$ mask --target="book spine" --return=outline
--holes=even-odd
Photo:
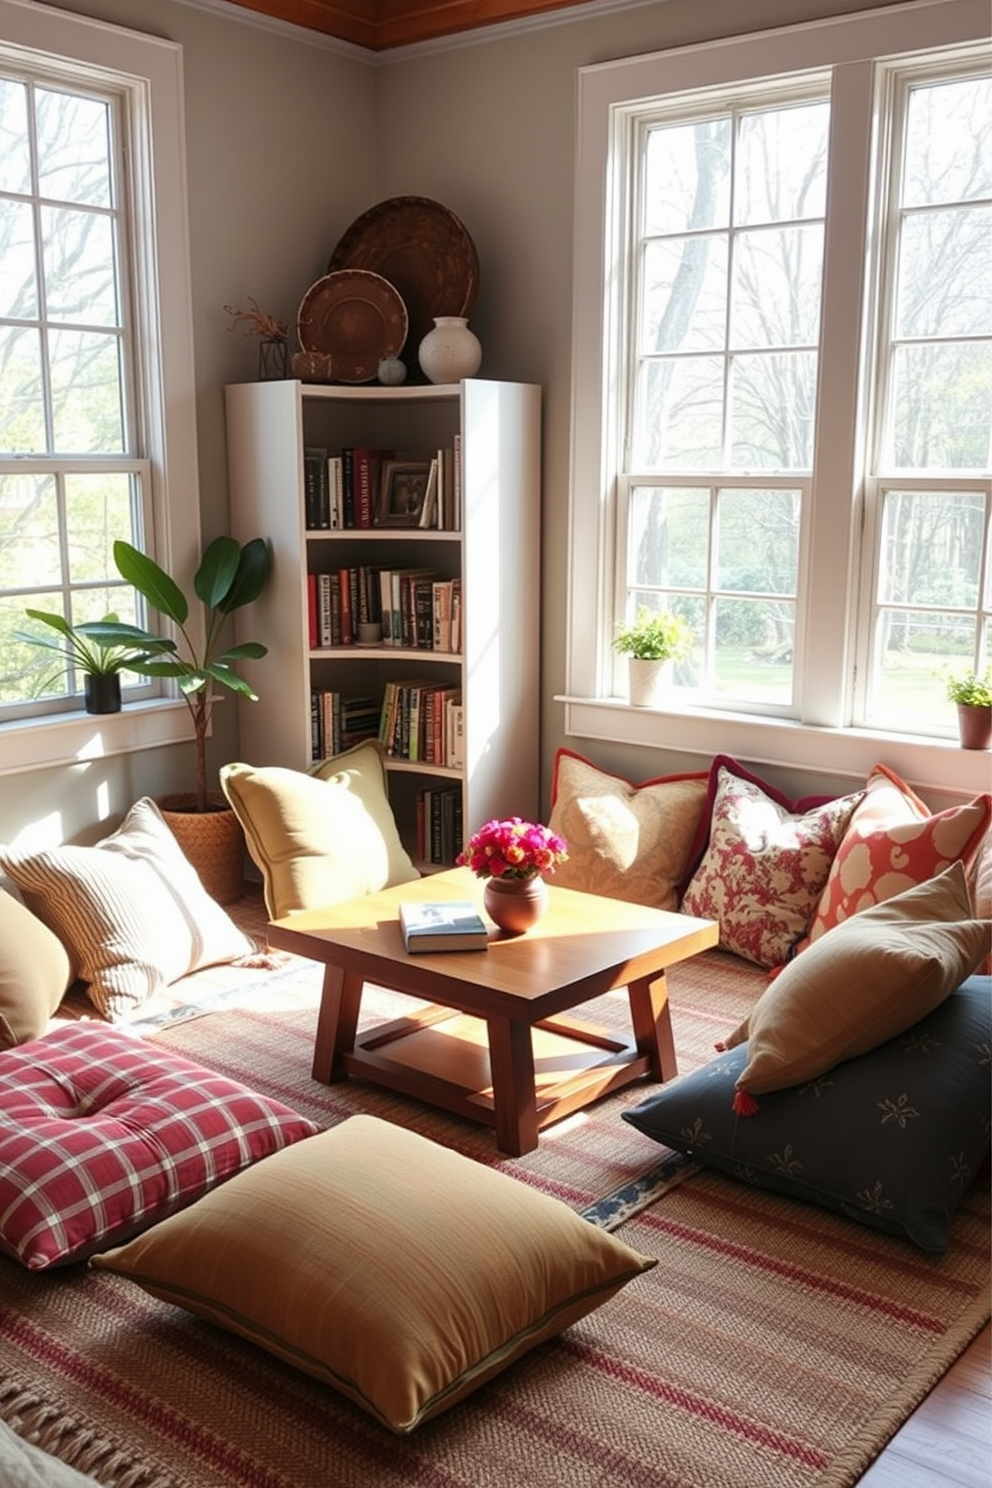
[[[351,573],[347,567],[338,570],[339,605],[340,611],[340,643],[343,647],[352,645],[354,640]]]
[[[330,528],[337,530],[344,526],[343,511],[342,463],[341,456],[330,456],[328,462],[328,478],[330,507],[329,520]]]
[[[317,577],[314,573],[307,573],[308,643],[310,650],[316,649],[319,635],[318,622]]]
[[[342,473],[342,494],[343,528],[352,529],[356,526],[356,511],[354,477],[354,447],[346,446],[341,449]]]

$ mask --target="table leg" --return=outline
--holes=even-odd
[[[312,1074],[313,1078],[327,1085],[343,1076],[341,1057],[354,1049],[364,981],[360,976],[346,973],[340,968],[328,964],[325,969],[315,1040]]]
[[[632,1024],[638,1051],[650,1059],[652,1077],[658,1081],[670,1080],[678,1074],[666,978],[662,971],[657,977],[632,981],[628,987]]]
[[[538,1123],[532,1038],[530,1026],[509,1019],[489,1018],[487,1022],[490,1065],[493,1094],[496,1144],[500,1151],[512,1156],[520,1156],[538,1147]]]

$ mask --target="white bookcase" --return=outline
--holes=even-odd
[[[464,836],[493,816],[536,817],[539,807],[540,390],[537,386],[472,379],[450,386],[355,387],[304,384],[293,380],[230,385],[225,389],[232,533],[242,542],[257,535],[271,541],[273,578],[261,599],[235,618],[244,624],[238,638],[264,640],[270,654],[243,667],[261,701],[238,701],[241,758],[248,763],[306,769],[311,764],[311,693],[316,689],[381,699],[386,682],[425,678],[460,688],[464,713],[464,767],[454,769],[395,758],[388,759],[390,798],[405,845],[416,855],[418,797],[426,786],[460,784]],[[309,530],[305,520],[304,449],[317,446],[337,455],[345,446],[395,449],[398,460],[430,459],[442,447],[452,448],[457,434],[461,444],[462,523],[459,531],[397,527]],[[307,574],[363,565],[426,567],[462,582],[462,646],[458,654],[383,645],[311,646]]]

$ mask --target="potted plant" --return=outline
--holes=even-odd
[[[640,606],[633,621],[619,628],[613,640],[614,650],[629,657],[629,688],[631,705],[648,706],[656,705],[675,661],[686,658],[691,649],[692,633],[688,623],[681,617],[668,610],[652,610],[646,606]]]
[[[254,538],[242,546],[230,536],[219,536],[207,546],[193,579],[193,590],[203,609],[202,643],[187,627],[191,604],[182,589],[151,557],[121,539],[114,543],[114,559],[119,571],[151,607],[175,625],[179,641],[170,636],[148,637],[152,644],[128,665],[139,674],[175,679],[192,717],[195,749],[195,790],[191,795],[167,797],[159,802],[187,856],[193,861],[212,896],[223,904],[239,897],[243,886],[243,837],[237,819],[220,793],[207,791],[206,745],[216,693],[223,688],[256,702],[256,692],[233,667],[237,661],[265,657],[268,647],[256,641],[230,645],[224,637],[230,614],[257,599],[271,576],[271,556],[265,539]],[[219,832],[229,839],[226,852],[213,841]]]
[[[982,675],[969,671],[951,674],[946,680],[947,698],[957,706],[960,740],[963,748],[974,749],[988,749],[992,743],[992,667],[988,667]]]
[[[120,673],[125,670],[137,670],[136,663],[162,649],[162,643],[148,632],[122,622],[115,613],[108,613],[102,620],[72,624],[62,614],[27,608],[28,617],[50,628],[55,637],[27,631],[15,631],[14,638],[45,649],[60,657],[83,676],[85,710],[92,714],[117,713],[121,707],[121,688]]]

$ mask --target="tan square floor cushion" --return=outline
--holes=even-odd
[[[0,891],[0,1048],[9,1048],[37,1037],[43,1033],[50,1017],[58,1007],[73,978],[69,955],[56,935],[12,895]]]
[[[251,857],[263,875],[266,908],[274,920],[297,911],[337,903],[420,877],[400,840],[388,798],[383,753],[377,741],[367,741],[304,772],[281,767],[259,767],[235,762],[221,768],[221,787],[242,825]]]
[[[94,1258],[90,1264],[126,1275],[148,1291],[236,1333],[337,1389],[391,1430],[403,1433],[456,1404],[526,1353],[606,1302],[627,1283],[656,1264],[552,1197],[396,1125],[368,1116],[354,1116],[332,1129],[275,1154],[125,1246]]]

